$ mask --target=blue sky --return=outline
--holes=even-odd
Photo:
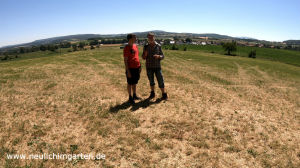
[[[95,33],[96,34],[106,34],[125,33],[154,30],[161,30],[175,32],[208,33],[215,33],[233,36],[244,36],[251,37],[263,40],[280,41],[291,39],[300,39],[300,0],[253,0],[249,1],[241,0],[156,0],[108,0],[33,0],[0,0],[0,7],[1,24],[0,29],[0,46],[30,42],[39,39],[66,35]]]

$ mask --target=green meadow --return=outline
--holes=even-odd
[[[300,66],[300,53],[299,51],[287,50],[283,49],[263,48],[256,47],[238,46],[236,52],[233,52],[235,55],[243,57],[248,57],[248,55],[251,51],[252,50],[256,50],[256,59],[260,59],[269,60],[273,61],[280,62],[297,66]],[[210,53],[224,54],[225,52],[221,45],[179,45],[179,50],[184,50],[185,46],[187,50],[196,51],[201,51],[205,52]],[[172,48],[172,45],[168,45],[164,48]]]

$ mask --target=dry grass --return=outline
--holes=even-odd
[[[266,61],[252,60],[245,58],[236,58],[198,52],[165,51],[166,58],[163,62],[163,71],[165,79],[165,84],[170,97],[168,101],[153,100],[149,101],[143,100],[133,107],[127,104],[126,84],[121,50],[117,47],[105,47],[95,50],[70,53],[59,56],[32,59],[15,62],[0,63],[0,113],[1,117],[0,126],[0,166],[5,167],[15,167],[19,166],[36,167],[300,167],[300,133],[299,128],[300,108],[300,68],[288,65]],[[25,154],[48,153],[102,153],[106,155],[105,160],[13,160],[6,159],[6,153]],[[143,69],[140,82],[138,86],[138,94],[144,98],[148,97],[149,89],[145,69]],[[160,95],[158,88],[155,92]],[[281,68],[287,70],[282,73]]]

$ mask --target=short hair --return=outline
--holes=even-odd
[[[128,34],[127,37],[128,42],[131,38],[132,38],[136,36],[135,34]]]
[[[150,36],[154,36],[156,35],[152,32],[148,32],[147,37]]]

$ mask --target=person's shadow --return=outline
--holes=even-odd
[[[121,110],[124,110],[130,107],[131,105],[129,101],[127,101],[121,104],[118,104],[114,106],[111,106],[109,110],[109,112],[114,113],[116,113]]]
[[[145,99],[134,104],[133,105],[131,104],[127,101],[121,104],[118,104],[114,106],[110,107],[109,111],[112,113],[116,113],[121,110],[124,110],[130,107],[131,107],[130,111],[135,111],[139,109],[140,108],[146,108],[153,104],[157,104],[161,102],[162,100],[163,99],[159,98],[154,101],[149,101],[152,99],[147,99],[149,98]]]

